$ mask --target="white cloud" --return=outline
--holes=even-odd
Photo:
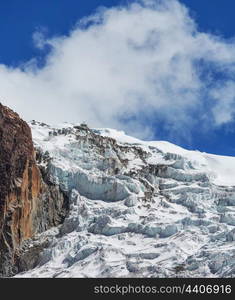
[[[218,126],[232,121],[234,117],[235,111],[235,85],[233,81],[228,81],[222,86],[215,89],[211,91],[212,96],[216,101],[217,102],[215,106],[214,106],[212,110],[214,114],[216,125]]]
[[[57,37],[46,40],[40,32],[35,33],[34,37],[35,45],[41,49],[46,45],[50,46],[51,50],[46,59],[45,67],[41,68],[37,67],[36,57],[19,68],[11,68],[0,64],[0,95],[3,102],[16,110],[26,119],[36,119],[51,123],[66,121],[77,122],[85,121],[92,126],[121,128],[141,137],[149,137],[153,134],[151,128],[156,118],[160,118],[171,130],[176,129],[179,135],[183,133],[185,128],[189,129],[194,123],[195,116],[200,119],[196,109],[201,109],[206,96],[215,99],[211,111],[215,125],[231,121],[233,116],[230,110],[234,103],[234,82],[230,79],[221,81],[222,87],[218,82],[214,84],[213,71],[229,74],[234,74],[235,52],[235,44],[224,41],[215,36],[199,32],[196,25],[189,15],[187,9],[176,0],[168,1],[148,1],[140,2],[124,7],[98,10],[96,14],[80,21],[68,36]],[[231,96],[224,98],[228,90]]]

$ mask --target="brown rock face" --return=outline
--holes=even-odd
[[[17,114],[8,108],[0,104],[0,276],[10,276],[17,271],[17,259],[18,261],[17,251],[23,241],[33,236],[35,233],[43,231],[62,222],[67,212],[67,197],[60,191],[58,187],[44,182],[39,168],[36,163],[31,131],[27,123],[22,120]]]

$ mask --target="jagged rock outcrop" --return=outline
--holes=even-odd
[[[30,128],[27,123],[20,118],[19,115],[8,108],[0,104],[0,276],[9,276],[17,272],[20,261],[19,248],[24,241],[30,238],[35,234],[43,231],[62,222],[65,217],[67,210],[67,196],[61,192],[59,187],[48,182],[44,182],[41,172],[35,160],[35,153]]]

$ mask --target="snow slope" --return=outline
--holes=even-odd
[[[68,194],[70,201],[70,211],[63,225],[39,235],[29,242],[29,248],[48,239],[50,244],[41,254],[37,267],[24,273],[18,274],[18,277],[235,277],[235,157],[225,157],[187,150],[164,141],[145,142],[126,135],[122,132],[111,129],[90,129],[85,126],[66,124],[54,127],[34,121],[31,125],[39,165],[45,170],[49,181],[60,186],[63,191]]]
[[[103,129],[94,131],[104,136],[111,137],[122,143],[137,144],[141,146],[151,146],[156,148],[160,150],[165,153],[172,153],[177,154],[184,157],[193,162],[194,166],[199,168],[210,175],[213,182],[218,185],[231,186],[235,186],[235,157],[223,156],[216,155],[204,153],[197,151],[190,151],[176,145],[170,143],[166,141],[152,141],[148,142],[139,140],[135,138],[128,136],[122,131],[118,131],[111,129]]]

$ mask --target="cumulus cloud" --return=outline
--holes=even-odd
[[[166,1],[138,1],[127,6],[100,9],[93,15],[79,21],[67,36],[59,36],[46,39],[41,32],[36,32],[34,36],[35,45],[42,50],[46,45],[50,50],[45,59],[45,65],[38,67],[37,57],[16,68],[0,65],[0,93],[2,102],[12,107],[28,120],[35,119],[51,123],[66,121],[73,122],[86,121],[90,126],[119,128],[142,138],[151,138],[155,135],[154,128],[158,121],[171,133],[182,135],[199,121],[203,121],[208,115],[210,126],[216,126],[233,120],[233,109],[235,94],[234,82],[235,44],[210,34],[199,32],[186,7],[176,0]],[[208,114],[204,111],[206,101],[210,101],[210,107],[207,104]]]

